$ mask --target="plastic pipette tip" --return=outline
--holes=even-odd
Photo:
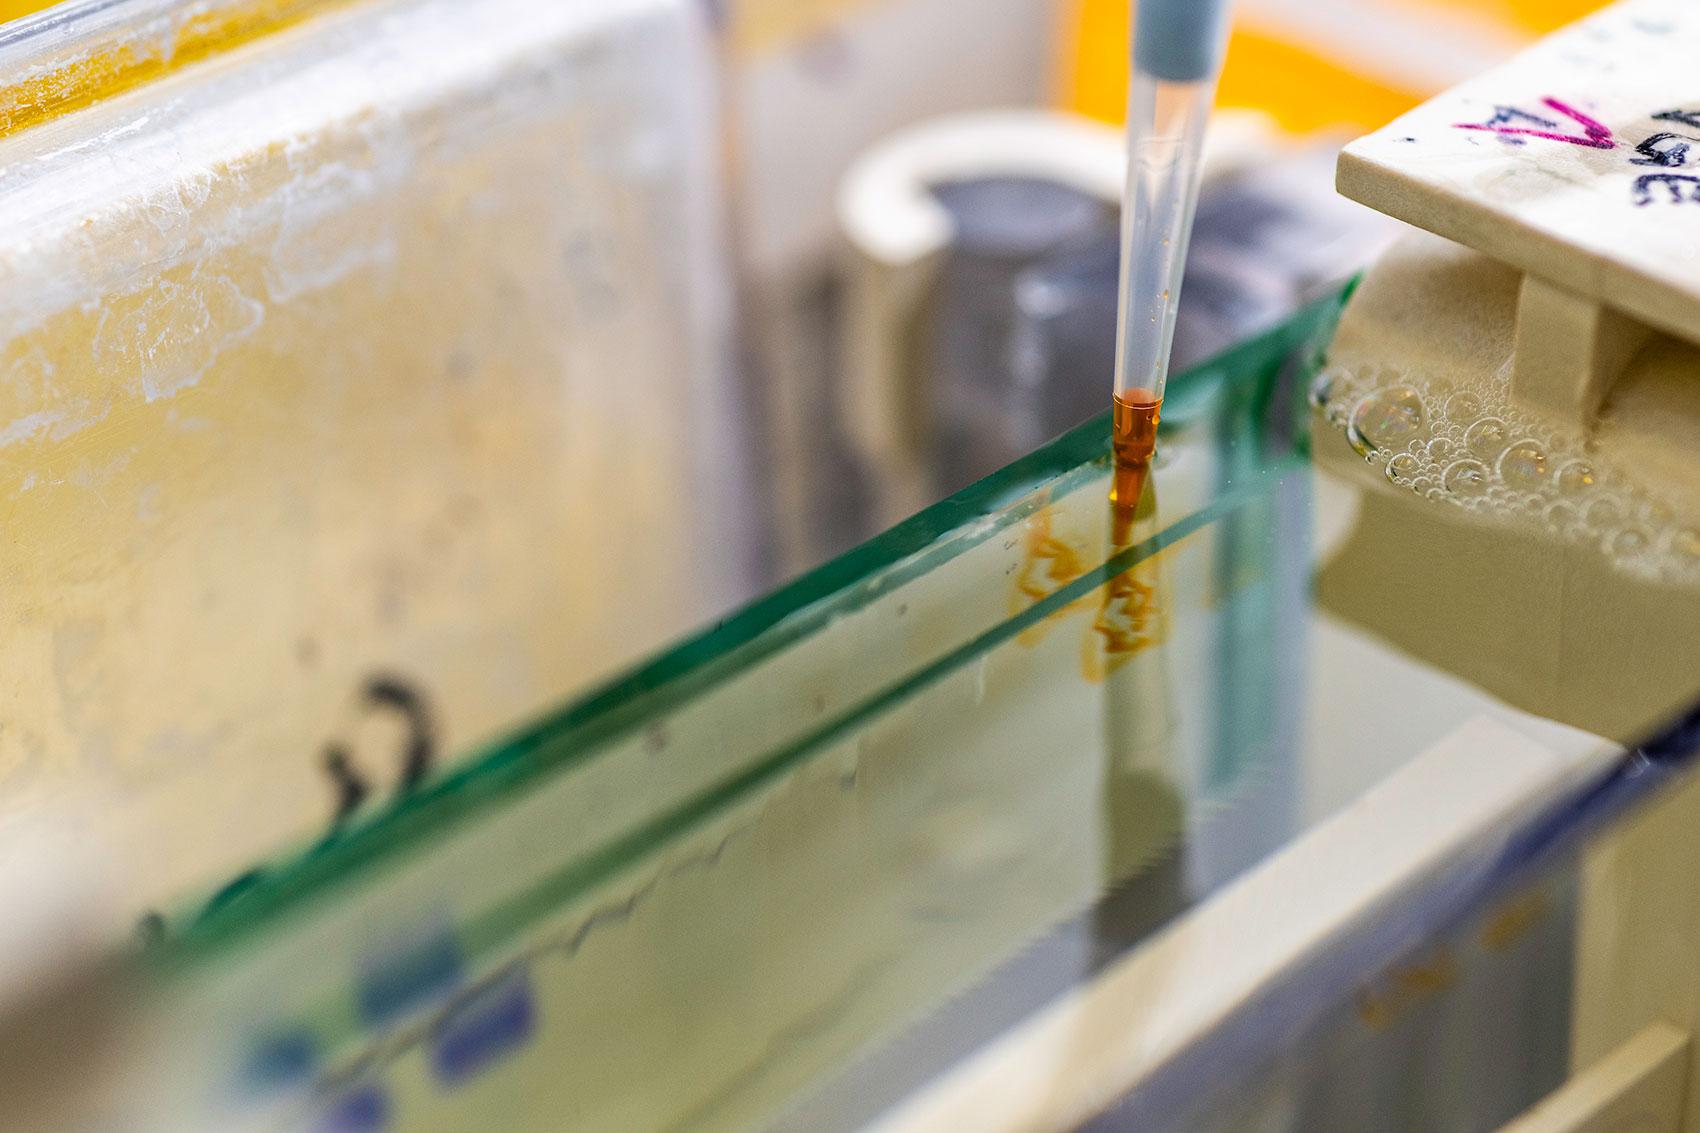
[[[1114,395],[1113,442],[1115,468],[1112,480],[1111,501],[1117,510],[1118,527],[1122,526],[1120,512],[1125,511],[1130,520],[1142,497],[1155,450],[1162,400],[1149,390],[1135,389]]]

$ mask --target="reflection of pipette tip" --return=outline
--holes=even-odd
[[[1149,465],[1124,464],[1118,461],[1115,466],[1110,499],[1118,522],[1116,544],[1119,548],[1126,545],[1126,540],[1120,537],[1122,530],[1121,523],[1125,520],[1130,526],[1136,515],[1139,500],[1143,495],[1149,472]]]
[[[1139,513],[1139,504],[1144,495],[1148,477],[1149,465],[1127,465],[1118,461],[1115,467],[1111,491],[1112,545],[1116,551],[1124,550],[1133,545],[1135,528]]]

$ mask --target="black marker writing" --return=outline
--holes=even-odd
[[[1653,120],[1679,123],[1700,129],[1700,109],[1692,110],[1675,109],[1667,111],[1653,114]]]
[[[362,714],[385,712],[399,716],[406,730],[395,794],[400,797],[411,793],[425,780],[437,758],[437,731],[431,709],[426,697],[404,678],[381,675],[369,679],[362,691],[360,707]],[[333,828],[342,825],[373,795],[371,785],[356,766],[350,745],[340,740],[327,745],[323,753],[323,764],[336,792]]]
[[[1700,140],[1669,132],[1662,132],[1651,136],[1639,144],[1635,150],[1644,156],[1630,160],[1632,164],[1645,166],[1680,167],[1687,164],[1692,141]]]
[[[1700,202],[1700,176],[1677,174],[1649,174],[1638,178],[1634,185],[1635,203],[1638,207],[1645,207],[1656,199],[1655,188],[1662,185],[1669,191],[1671,203]]]

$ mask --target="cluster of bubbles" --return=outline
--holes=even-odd
[[[1518,517],[1538,523],[1547,533],[1570,544],[1595,546],[1617,566],[1640,577],[1700,583],[1700,527],[1677,523],[1672,509],[1596,458],[1584,437],[1565,435],[1509,403],[1508,391],[1440,383],[1426,384],[1381,365],[1351,366],[1335,364],[1322,371],[1311,389],[1311,405],[1329,424],[1343,431],[1353,448],[1380,469],[1392,484],[1490,518]]]

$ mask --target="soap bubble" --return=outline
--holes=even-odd
[[[1620,524],[1623,518],[1623,511],[1616,500],[1606,496],[1591,503],[1584,514],[1585,520],[1589,526],[1598,529],[1612,528]]]
[[[1421,461],[1415,456],[1409,453],[1401,453],[1393,457],[1386,466],[1385,473],[1390,481],[1401,483],[1412,481],[1423,466]]]
[[[1618,554],[1628,556],[1638,554],[1646,549],[1650,541],[1646,533],[1636,529],[1626,529],[1616,534],[1611,543],[1612,550]]]
[[[1597,475],[1593,466],[1585,461],[1570,461],[1558,471],[1557,482],[1561,491],[1570,495],[1576,495],[1591,489],[1596,482]]]
[[[1490,476],[1487,466],[1480,461],[1468,459],[1456,462],[1447,468],[1444,475],[1444,483],[1447,490],[1457,496],[1468,497],[1478,496],[1487,490]]]
[[[1507,485],[1519,491],[1537,491],[1544,487],[1548,476],[1548,459],[1545,449],[1534,440],[1524,440],[1516,443],[1505,451],[1499,462],[1499,474]]]
[[[1445,461],[1453,454],[1455,447],[1452,441],[1444,437],[1438,437],[1428,442],[1426,449],[1428,457],[1437,462]]]
[[[1573,505],[1563,502],[1558,502],[1550,505],[1545,512],[1545,516],[1548,522],[1561,532],[1566,531],[1579,523],[1580,516],[1577,510]]]
[[[1506,424],[1498,418],[1489,417],[1478,421],[1467,430],[1464,440],[1467,448],[1483,460],[1494,460],[1507,448],[1509,441]]]
[[[1454,422],[1464,423],[1473,421],[1481,415],[1482,407],[1480,399],[1474,394],[1467,392],[1461,392],[1453,395],[1446,403],[1445,408],[1446,415]]]
[[[1402,447],[1409,441],[1422,433],[1425,423],[1425,408],[1419,392],[1409,386],[1396,386],[1378,391],[1359,403],[1352,414],[1348,430],[1348,438],[1355,449],[1365,456],[1377,450]]]

